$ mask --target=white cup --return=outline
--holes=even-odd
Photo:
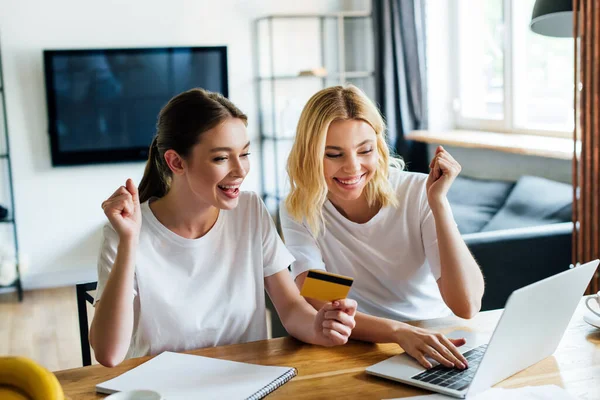
[[[115,393],[105,398],[107,399],[114,400],[163,400],[162,396],[157,392],[149,390],[135,390],[131,391],[127,391]]]
[[[600,317],[600,311],[595,310],[590,306],[589,302],[591,301],[595,301],[599,310],[600,310],[600,292],[598,292],[595,296],[589,297],[587,298],[585,303],[586,303],[587,308],[593,313],[599,317]]]

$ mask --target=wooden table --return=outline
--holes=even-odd
[[[280,338],[244,344],[203,349],[189,352],[198,355],[266,365],[292,366],[297,368],[298,376],[269,395],[268,399],[321,399],[344,398],[376,399],[413,396],[429,393],[413,387],[367,375],[364,368],[403,351],[395,344],[374,344],[352,341],[345,346],[330,348],[307,345],[291,338]],[[600,399],[600,331],[581,319],[586,309],[582,300],[560,345],[555,354],[498,384],[497,387],[509,388],[533,385],[556,384],[581,399]],[[75,400],[100,399],[105,396],[94,393],[96,384],[115,377],[151,358],[149,357],[125,360],[121,365],[111,369],[97,365],[55,372],[68,398]],[[463,320],[455,317],[419,322],[414,325],[446,333],[458,329],[462,329],[480,332],[492,332],[502,312],[498,310],[481,313],[471,320]]]

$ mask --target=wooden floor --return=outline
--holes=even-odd
[[[19,303],[16,294],[10,293],[0,295],[0,355],[17,355],[29,357],[52,371],[78,367],[82,366],[75,287],[59,288],[29,291],[25,291],[23,302]],[[88,306],[88,315],[92,306]]]

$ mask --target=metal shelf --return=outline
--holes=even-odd
[[[15,279],[15,281],[10,284],[6,285],[0,285],[0,290],[4,289],[15,288],[17,285],[17,279]]]
[[[286,194],[286,164],[284,151],[288,151],[291,143],[295,140],[295,127],[291,117],[296,118],[300,114],[297,106],[290,107],[287,118],[281,115],[282,98],[296,92],[303,92],[303,86],[312,91],[335,85],[340,85],[350,82],[362,89],[375,88],[376,73],[373,63],[363,62],[347,63],[345,55],[345,30],[350,29],[351,33],[357,28],[362,35],[372,21],[367,21],[363,28],[361,23],[346,24],[347,18],[372,19],[371,11],[352,11],[320,14],[277,15],[265,16],[255,20],[255,39],[254,66],[257,73],[253,81],[257,87],[256,94],[256,102],[259,106],[258,111],[258,129],[262,158],[260,166],[262,189],[262,198],[270,212],[277,218],[277,211]],[[275,46],[275,26],[287,33],[286,28],[288,20],[302,20],[315,19],[309,23],[315,30],[314,47],[316,58],[290,71],[277,63],[278,59],[274,53],[283,49]],[[282,19],[286,19],[283,24],[273,24]],[[333,24],[331,19],[338,20]],[[289,45],[285,49],[293,49]],[[264,61],[260,55],[265,55]],[[332,29],[335,25],[336,31]]]
[[[316,19],[323,18],[321,19],[330,18],[338,19],[341,18],[368,18],[372,16],[371,11],[339,11],[341,12],[336,12],[317,14],[287,14],[269,15],[257,18],[257,21],[273,19]]]
[[[10,290],[17,290],[19,302],[23,300],[23,292],[21,282],[21,277],[19,265],[19,248],[16,223],[14,217],[15,207],[14,186],[10,156],[10,143],[8,135],[8,127],[6,105],[6,99],[3,94],[0,98],[1,116],[2,116],[0,125],[4,139],[5,149],[3,153],[0,153],[0,159],[4,159],[8,160],[7,166],[8,174],[8,188],[10,195],[10,201],[8,205],[12,216],[6,219],[0,220],[0,224],[12,224],[12,233],[14,245],[14,252],[16,259],[16,280],[8,286],[0,286],[0,293]],[[0,93],[3,93],[4,77],[2,70],[2,60],[0,55]]]
[[[259,81],[284,80],[307,79],[339,79],[343,74],[337,73],[331,73],[333,74],[321,75],[287,75],[265,76],[261,76],[257,78]],[[373,71],[347,71],[343,76],[347,79],[357,79],[374,77],[375,75]]]
[[[20,281],[17,279],[12,283],[8,285],[0,285],[0,294],[2,294],[14,292],[18,292],[20,302],[22,299],[22,292],[20,288],[21,286]]]

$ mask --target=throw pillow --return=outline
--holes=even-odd
[[[572,197],[572,185],[533,176],[523,176],[518,181],[503,207],[487,224],[481,231],[491,231],[505,229],[528,227],[571,221]]]
[[[504,204],[515,184],[514,182],[477,179],[459,176],[452,185],[447,196],[453,212],[454,218],[461,234],[465,234],[479,232],[493,217]]]

